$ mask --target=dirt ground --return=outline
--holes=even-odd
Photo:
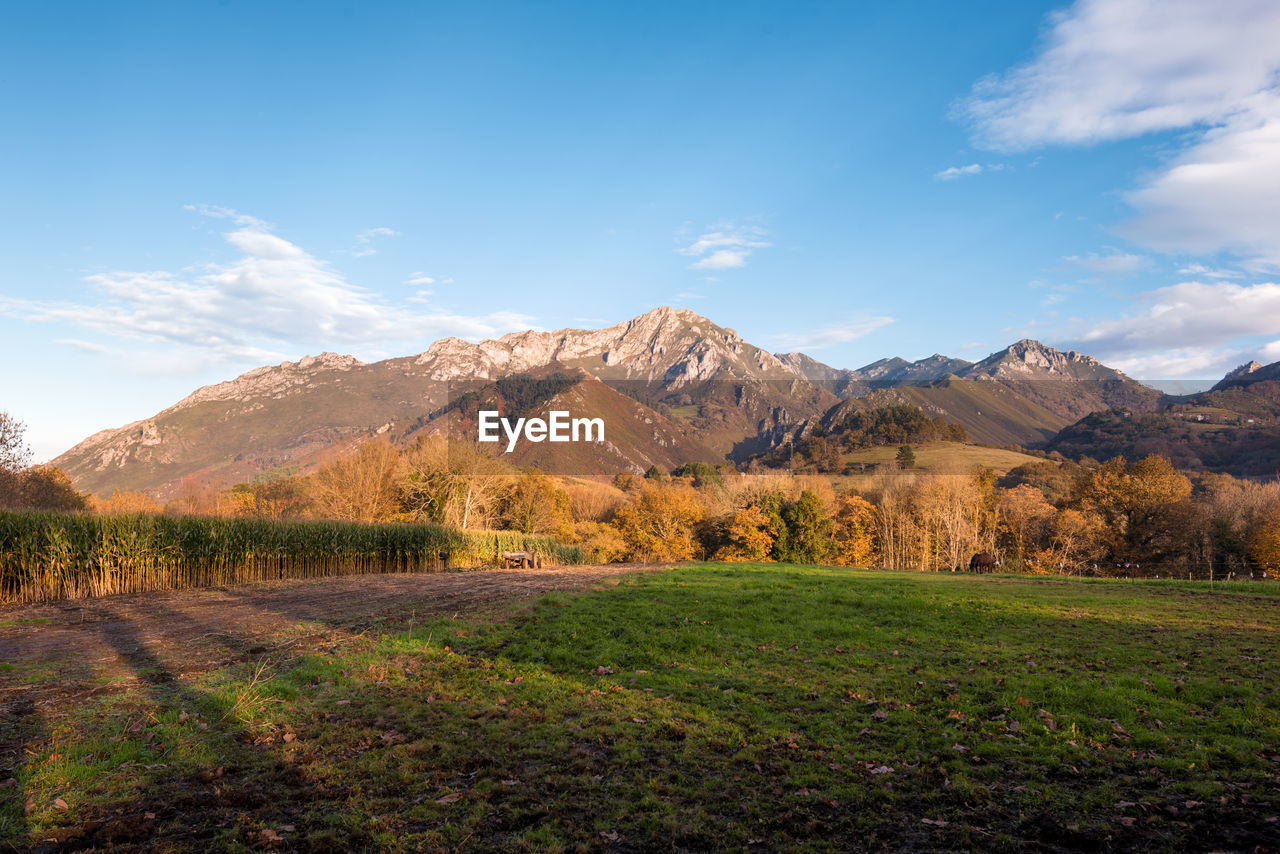
[[[534,569],[357,576],[262,583],[0,607],[0,665],[0,702],[0,722],[12,725],[28,717],[46,718],[93,694],[120,690],[138,682],[163,682],[260,656],[327,647],[381,627],[401,629],[415,620],[459,613],[495,611],[548,592],[599,584],[633,572],[660,568],[652,565],[617,564]],[[13,767],[23,744],[0,742],[0,769]],[[0,739],[16,730],[0,726]]]

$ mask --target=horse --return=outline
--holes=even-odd
[[[969,570],[972,572],[990,572],[992,568],[996,565],[996,560],[994,556],[987,552],[980,552],[973,555],[969,563]]]

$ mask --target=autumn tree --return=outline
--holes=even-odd
[[[96,497],[90,499],[91,507],[93,511],[103,515],[118,515],[157,514],[161,512],[162,508],[149,494],[138,491],[127,491],[115,490],[109,498],[105,500]]]
[[[29,467],[20,474],[20,496],[21,506],[27,509],[62,512],[74,512],[89,510],[89,500],[87,496],[78,492],[67,475],[59,469],[51,465]]]
[[[835,503],[833,538],[835,543],[835,562],[841,566],[858,567],[867,567],[872,564],[876,552],[874,507],[862,497],[852,493],[845,493],[837,496]]]
[[[498,511],[502,497],[510,484],[510,467],[466,441],[451,441],[442,436],[421,438],[412,448],[405,452],[397,479],[397,496],[401,508],[413,518],[463,528],[480,528],[489,523]]]
[[[738,510],[717,521],[715,536],[717,543],[712,554],[714,560],[745,562],[768,560],[775,541],[775,531],[769,516],[760,507],[750,506]]]
[[[374,440],[363,444],[357,451],[338,458],[324,467],[311,478],[312,495],[317,514],[324,518],[343,521],[361,521],[368,522],[386,520],[395,513],[395,478],[398,467],[397,451],[387,442]]]
[[[1273,577],[1280,566],[1280,504],[1273,504],[1255,518],[1250,528],[1248,540],[1249,556],[1263,569],[1267,570]]]
[[[1189,479],[1175,469],[1167,458],[1151,455],[1131,465],[1120,458],[1113,459],[1092,471],[1086,472],[1078,484],[1079,509],[1100,514],[1110,536],[1114,560],[1154,563],[1176,551],[1185,528],[1187,508],[1183,506],[1192,492]]]
[[[629,556],[633,559],[652,561],[671,561],[692,559],[699,551],[695,535],[696,526],[705,518],[706,511],[696,491],[684,483],[656,483],[647,480],[639,489],[633,501],[619,509],[612,521],[628,544]]]
[[[1057,512],[1040,490],[1032,486],[1023,484],[1003,492],[998,501],[998,510],[1000,542],[1007,561],[1016,565],[1020,564],[1029,568],[1039,568],[1041,553],[1049,544]]]
[[[553,534],[563,538],[571,537],[573,529],[569,495],[541,471],[532,470],[519,474],[505,491],[501,500],[499,514],[504,527],[527,534]]]

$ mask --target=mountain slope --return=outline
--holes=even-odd
[[[1121,407],[1139,410],[1153,410],[1159,405],[1162,395],[1091,357],[1074,351],[1060,351],[1029,339],[1024,339],[956,373],[960,379],[997,383],[1015,391],[1034,404],[1069,421],[1074,421],[1092,412]]]
[[[105,495],[116,489],[150,491],[162,499],[174,495],[185,478],[220,488],[266,472],[299,464],[326,448],[370,434],[393,432],[423,419],[455,397],[499,377],[552,365],[585,370],[622,394],[677,421],[681,430],[698,430],[699,446],[710,447],[720,458],[764,430],[821,413],[837,400],[832,394],[790,371],[779,359],[691,311],[661,308],[603,330],[527,331],[477,343],[447,337],[420,354],[367,364],[331,353],[249,371],[234,380],[205,387],[150,418],[93,435],[52,462],[69,474],[79,489]]]
[[[655,465],[668,471],[685,462],[718,462],[724,459],[704,444],[696,431],[625,395],[580,368],[545,367],[529,373],[509,376],[555,381],[547,395],[517,403],[503,387],[503,381],[487,384],[461,397],[403,436],[406,444],[421,435],[448,435],[452,440],[474,444],[517,466],[534,466],[548,473],[574,476],[612,474],[625,469],[640,473]],[[569,412],[571,417],[600,418],[606,424],[603,442],[559,443],[519,441],[509,453],[505,436],[495,445],[477,443],[479,410],[498,410],[513,423],[516,417],[549,419],[551,411]]]

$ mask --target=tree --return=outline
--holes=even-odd
[[[1047,546],[1057,514],[1053,506],[1046,501],[1042,492],[1033,486],[1022,484],[1004,492],[998,503],[1000,533],[1005,552],[1012,563],[1028,566],[1036,562],[1036,555]]]
[[[775,539],[769,516],[757,506],[750,506],[736,511],[721,521],[719,538],[722,543],[713,553],[712,559],[727,561],[767,561]]]
[[[527,534],[554,534],[564,539],[572,537],[572,516],[568,494],[543,473],[532,469],[520,475],[506,491],[501,503],[500,515],[505,527]]]
[[[162,509],[147,493],[115,490],[109,499],[104,500],[96,498],[91,499],[94,511],[102,515],[123,515],[156,514],[160,513]]]
[[[1084,475],[1077,486],[1080,509],[1101,515],[1111,538],[1112,556],[1116,560],[1154,563],[1177,549],[1186,531],[1186,508],[1182,506],[1191,494],[1190,480],[1173,467],[1169,460],[1158,455],[1151,455],[1133,464],[1117,458]]]
[[[782,512],[782,519],[787,529],[786,548],[780,559],[788,562],[813,565],[826,563],[834,553],[833,522],[827,514],[820,498],[813,492],[805,490],[796,501],[786,507]]]
[[[705,518],[706,511],[696,491],[684,483],[675,484],[646,482],[640,488],[633,502],[620,508],[613,521],[628,544],[628,554],[631,559],[654,561],[672,561],[693,559],[699,550],[694,535],[696,526]]]
[[[916,464],[916,457],[911,447],[907,445],[903,445],[899,447],[896,457],[896,461],[898,468],[906,470],[914,468]]]
[[[441,435],[421,439],[404,454],[396,483],[397,496],[401,509],[414,518],[467,529],[483,527],[497,511],[504,493],[510,484],[510,467],[466,441],[451,441]]]
[[[325,518],[344,521],[380,521],[390,518],[396,509],[394,485],[398,462],[396,450],[387,442],[374,440],[366,443],[355,452],[339,458],[323,468],[312,478],[312,490],[317,511]]]
[[[21,473],[21,504],[24,508],[47,511],[68,512],[86,511],[89,507],[89,501],[87,496],[76,491],[69,477],[59,469],[48,465],[31,467]]]
[[[29,465],[32,453],[24,440],[26,425],[6,411],[0,411],[0,469],[14,473],[21,471]]]
[[[840,566],[867,567],[871,565],[875,555],[875,524],[874,507],[863,498],[852,493],[837,495],[834,520],[834,534],[836,561]]]
[[[1280,567],[1280,503],[1266,509],[1255,518],[1249,534],[1249,556],[1263,568],[1270,570],[1269,575],[1274,575],[1277,567]]]
[[[681,465],[671,472],[673,477],[686,477],[691,478],[692,484],[696,489],[711,484],[722,486],[724,482],[718,468],[703,462],[689,462]]]

